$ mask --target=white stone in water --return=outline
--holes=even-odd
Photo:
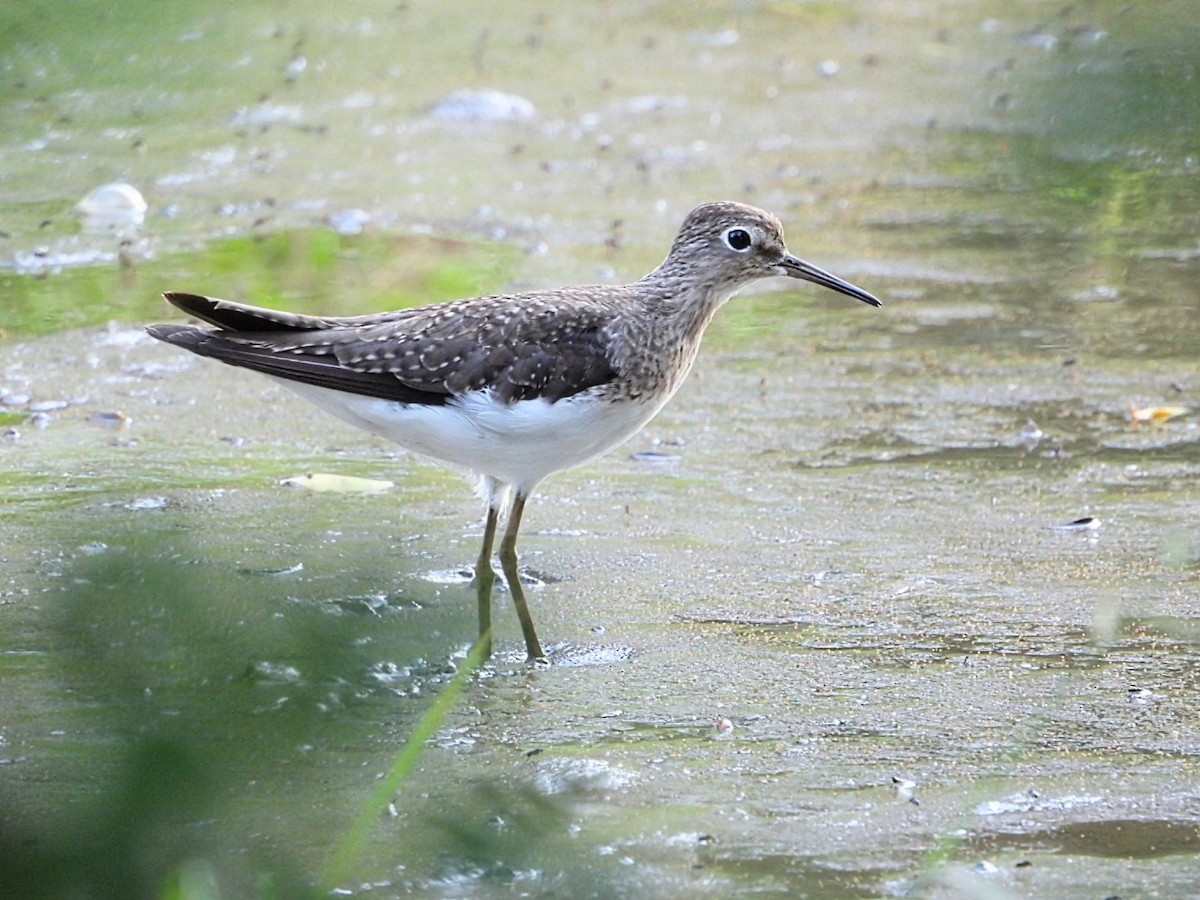
[[[94,189],[75,205],[74,211],[90,223],[98,223],[108,227],[121,227],[140,226],[144,220],[148,205],[140,192],[133,186],[123,182],[114,182]]]
[[[333,230],[343,235],[356,235],[361,233],[366,225],[371,219],[371,215],[363,209],[353,208],[338,211],[330,214],[327,218],[327,222]]]
[[[446,121],[474,122],[527,121],[537,116],[534,105],[525,98],[495,90],[473,90],[466,89],[453,92],[434,106],[431,113],[434,118]]]
[[[302,116],[301,108],[295,105],[275,104],[263,102],[252,106],[239,108],[229,124],[233,127],[262,127],[299,122]]]

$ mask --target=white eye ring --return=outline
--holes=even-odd
[[[722,236],[724,242],[728,247],[736,252],[743,253],[749,251],[754,245],[754,239],[752,234],[748,229],[741,227],[735,226],[726,230]]]

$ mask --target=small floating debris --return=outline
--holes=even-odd
[[[653,464],[665,464],[678,462],[682,459],[681,455],[656,451],[640,451],[632,454],[630,458],[634,461]]]
[[[1115,286],[1102,284],[1088,287],[1071,295],[1071,299],[1080,302],[1112,302],[1121,299],[1121,291]]]
[[[639,775],[630,769],[601,759],[556,757],[539,764],[539,770],[534,780],[534,788],[543,795],[606,793],[623,790],[637,782]]]
[[[249,667],[246,673],[247,678],[260,683],[286,684],[299,682],[302,677],[301,672],[293,666],[265,661],[257,661]]]
[[[98,187],[89,193],[75,205],[74,212],[83,219],[87,228],[94,231],[119,230],[125,228],[135,228],[143,224],[148,206],[141,193],[134,186],[121,182],[115,182]]]
[[[359,595],[333,599],[331,604],[348,613],[380,617],[387,612],[404,610],[415,611],[423,608],[421,604],[400,595],[394,597],[388,594],[377,593],[373,594]]]
[[[133,511],[155,510],[165,508],[167,504],[165,498],[159,497],[146,497],[136,499],[124,504],[125,509]]]
[[[984,801],[976,806],[973,811],[977,815],[983,816],[1006,815],[1017,813],[1029,813],[1042,806],[1040,794],[1035,790],[1032,789],[1000,799]],[[1068,803],[1050,801],[1044,808],[1066,809],[1075,806],[1074,802]],[[1073,802],[1076,798],[1072,797],[1067,799]]]
[[[284,577],[302,572],[304,567],[302,562],[293,565],[277,568],[242,568],[238,569],[238,574],[242,575],[262,577]]]
[[[1150,260],[1167,260],[1177,262],[1189,262],[1200,257],[1200,244],[1193,248],[1167,248],[1146,250],[1139,254],[1141,259]]]
[[[239,108],[230,121],[231,127],[238,128],[248,127],[259,128],[264,128],[275,125],[283,125],[297,123],[302,119],[301,107],[294,105],[286,105],[263,102],[252,106]]]
[[[565,643],[546,648],[548,664],[555,668],[606,666],[627,662],[634,657],[634,649],[626,645],[592,643],[580,644]],[[522,652],[516,662],[524,658]]]
[[[285,68],[285,80],[289,82],[293,81],[308,68],[308,62],[305,56],[299,56],[292,59]]]
[[[486,123],[508,121],[525,121],[533,119],[536,115],[535,107],[530,101],[522,97],[495,90],[474,90],[464,89],[452,93],[437,103],[430,112],[433,118],[445,121]]]
[[[439,585],[449,585],[470,584],[474,577],[474,572],[472,568],[463,566],[459,568],[440,570],[433,570],[421,573],[417,576],[427,582]]]
[[[302,488],[316,492],[347,493],[361,493],[372,494],[385,492],[394,488],[394,483],[390,481],[323,473],[310,473],[284,478],[278,482],[280,486]]]
[[[1082,532],[1097,531],[1101,526],[1101,519],[1091,516],[1086,516],[1065,524],[1051,526],[1052,530],[1064,532]]]
[[[49,400],[47,401],[41,401],[30,404],[28,408],[31,413],[42,413],[61,410],[67,408],[70,404],[65,400]]]
[[[731,46],[738,43],[740,39],[740,33],[732,28],[718,31],[696,31],[687,35],[688,43],[699,46],[708,47],[720,47]]]
[[[729,718],[723,717],[718,719],[716,725],[716,729],[719,734],[726,734],[731,733],[734,729],[734,724]]]
[[[98,426],[119,429],[123,429],[129,426],[132,422],[132,418],[120,411],[99,411],[91,414],[88,419],[89,423]]]
[[[916,781],[895,775],[894,774],[891,778],[892,791],[898,799],[909,801],[914,803],[914,805],[919,805],[914,796],[916,785]]]
[[[1127,691],[1127,696],[1130,703],[1134,705],[1143,706],[1148,706],[1156,703],[1158,699],[1151,690],[1145,688],[1135,687],[1130,687]]]
[[[327,224],[340,235],[349,236],[361,234],[366,224],[370,223],[371,215],[367,211],[357,208],[352,208],[331,213],[326,220]]]
[[[1044,433],[1034,421],[1028,420],[1018,435],[1018,441],[1023,448],[1027,451],[1031,451],[1037,447],[1041,440],[1045,437]]]
[[[1159,425],[1173,418],[1187,414],[1190,410],[1186,407],[1180,406],[1157,406],[1140,408],[1131,402],[1129,416],[1131,425],[1136,426],[1142,424]]]

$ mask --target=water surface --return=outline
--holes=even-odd
[[[1187,5],[842,4],[680,9],[617,2],[571,16],[533,4],[379,5],[363,0],[325,12],[266,4],[127,4],[120,18],[74,3],[61,16],[32,3],[6,11],[0,151],[3,455],[0,832],[13,872],[54,873],[85,895],[181,895],[296,896],[318,883],[331,849],[464,655],[475,624],[465,576],[481,533],[480,510],[463,480],[326,419],[271,383],[152,343],[139,326],[172,316],[157,294],[181,288],[315,312],[350,313],[503,289],[636,278],[660,260],[685,211],[707,198],[745,199],[778,213],[794,251],[880,295],[882,311],[797,285],[766,284],[721,311],[690,383],[643,433],[599,463],[551,479],[529,505],[522,551],[538,625],[560,664],[529,671],[505,594],[496,596],[499,656],[467,689],[374,832],[345,893],[379,896],[1187,896],[1200,890],[1195,718],[1200,500],[1196,413],[1134,428],[1129,405],[1198,407],[1196,25]],[[119,179],[138,187],[149,205],[141,227],[94,227],[69,212],[90,189]],[[314,471],[393,480],[386,495],[318,494],[278,486],[279,479]],[[498,90],[529,102],[476,107],[463,122],[438,106],[457,90]]]

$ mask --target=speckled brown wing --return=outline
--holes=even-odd
[[[612,380],[618,375],[612,360],[610,336],[606,327],[616,314],[615,304],[608,302],[607,289],[588,288],[585,293],[574,290],[483,298],[423,308],[417,315],[355,328],[351,339],[339,342],[335,352],[344,366],[360,371],[391,374],[409,386],[456,395],[487,388],[503,403],[542,397],[552,402]]]
[[[606,327],[616,311],[605,288],[589,288],[585,293],[574,291],[480,298],[391,313],[343,318],[321,318],[267,310],[190,294],[168,293],[167,300],[220,329],[216,331],[188,326],[150,326],[151,335],[206,356],[282,378],[400,402],[439,405],[470,391],[488,388],[503,403],[542,397],[552,402],[614,379],[617,375],[611,356],[611,342]]]

